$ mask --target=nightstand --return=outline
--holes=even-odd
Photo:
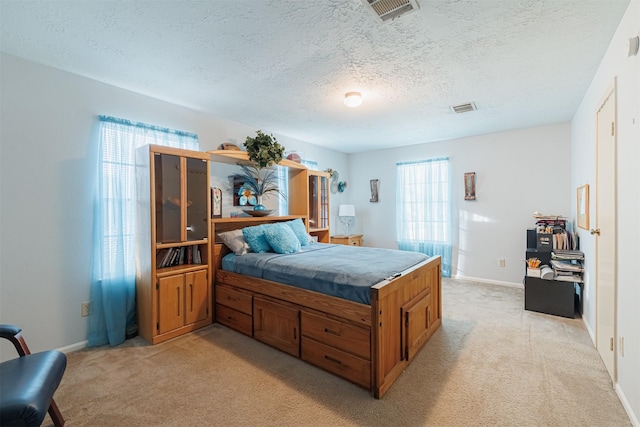
[[[357,234],[355,235],[339,235],[331,236],[330,241],[333,244],[339,244],[355,246],[362,246],[362,242],[363,236],[362,234]]]

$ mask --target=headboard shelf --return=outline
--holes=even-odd
[[[304,220],[307,217],[303,215],[287,215],[285,216],[276,216],[254,217],[233,217],[217,218],[211,219],[211,222],[216,224],[225,223],[241,223],[250,222],[263,223],[283,221],[301,218]]]
[[[250,160],[247,152],[238,150],[210,150],[206,152],[210,155],[210,160],[214,162],[230,164],[254,164]],[[283,159],[277,164],[280,166],[296,169],[307,170],[306,166],[296,162],[287,159]]]
[[[308,218],[304,215],[288,215],[284,216],[249,217],[219,218],[211,219],[211,233],[215,243],[221,243],[218,233],[239,229],[246,227],[268,223],[288,221],[301,218],[306,227]]]

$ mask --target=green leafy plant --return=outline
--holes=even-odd
[[[246,149],[250,160],[252,160],[256,164],[259,169],[271,166],[271,165],[279,163],[283,157],[285,149],[282,145],[278,143],[276,138],[272,134],[270,135],[265,134],[260,130],[256,131],[257,137],[247,137],[244,146]]]
[[[256,166],[240,165],[242,169],[243,173],[234,174],[230,177],[243,182],[238,192],[240,199],[240,205],[248,204],[253,205],[261,204],[259,200],[262,196],[272,193],[276,193],[286,199],[286,195],[279,190],[278,185],[278,176],[275,170],[268,169],[261,173],[261,169]]]

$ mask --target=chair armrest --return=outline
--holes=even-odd
[[[21,329],[13,325],[7,324],[0,324],[0,337],[8,340],[12,342],[18,353],[21,357],[26,355],[31,354],[29,349],[21,334]]]
[[[0,324],[0,337],[3,338],[9,339],[14,336],[20,333],[21,332],[21,328],[19,328],[13,325],[7,324]]]

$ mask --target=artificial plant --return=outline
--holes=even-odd
[[[260,169],[271,166],[280,162],[283,157],[285,149],[282,145],[278,143],[276,138],[271,134],[269,135],[265,134],[260,130],[256,131],[257,137],[247,137],[244,146],[246,149],[250,160],[254,162],[257,166]]]

